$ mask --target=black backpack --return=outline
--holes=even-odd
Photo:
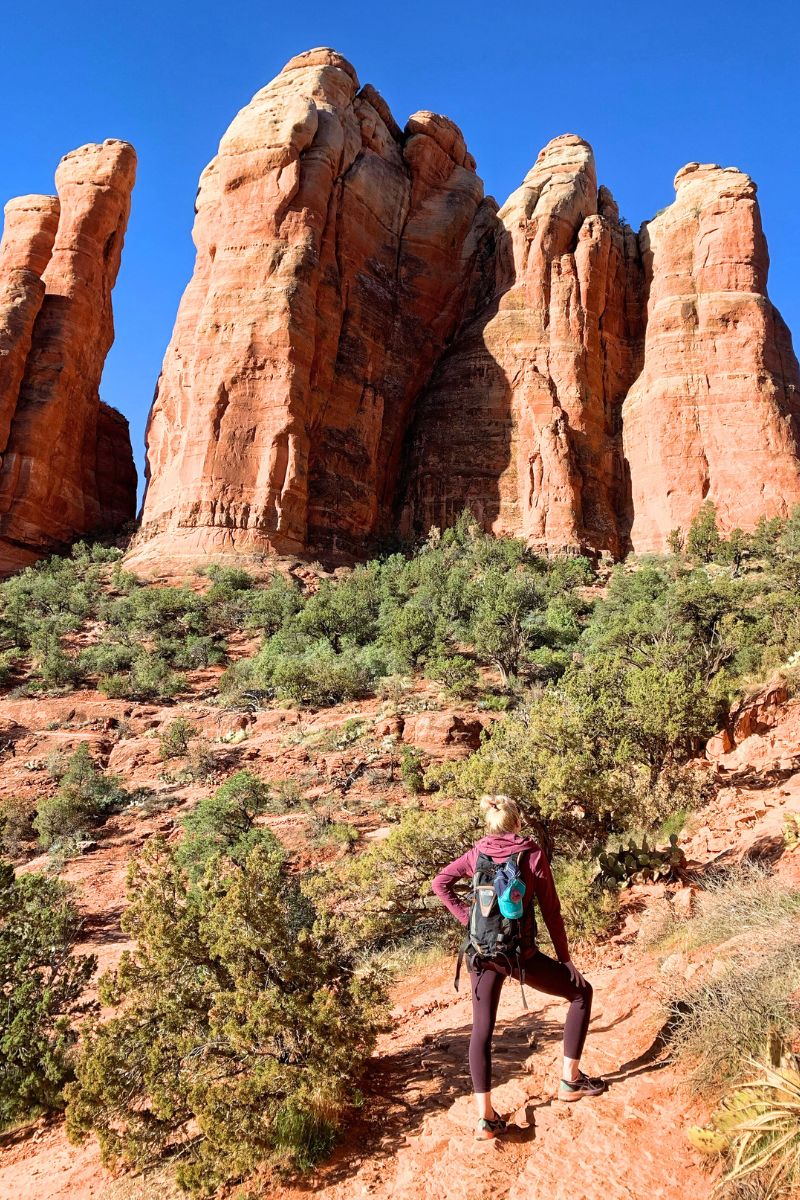
[[[467,934],[459,950],[453,987],[458,991],[462,963],[466,954],[470,971],[477,964],[479,970],[481,960],[505,960],[511,972],[514,960],[519,968],[524,1008],[527,1009],[522,978],[521,956],[529,940],[535,943],[536,926],[532,907],[533,897],[528,898],[528,906],[523,917],[511,919],[502,915],[499,905],[499,896],[512,879],[521,875],[520,862],[526,850],[522,850],[500,862],[496,862],[481,851],[478,856],[472,880],[472,897]],[[523,922],[527,927],[523,932]]]

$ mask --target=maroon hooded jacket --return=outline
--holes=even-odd
[[[454,886],[460,880],[473,875],[480,852],[499,862],[520,851],[527,851],[521,859],[520,868],[526,888],[524,901],[523,938],[526,926],[525,916],[529,920],[533,913],[533,896],[537,899],[541,913],[553,943],[559,961],[567,961],[570,957],[567,938],[558,898],[549,863],[544,853],[535,841],[517,834],[504,833],[483,837],[468,851],[442,869],[433,881],[432,887],[435,894],[463,926],[468,925],[470,909],[455,893]]]

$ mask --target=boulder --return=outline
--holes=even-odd
[[[479,746],[484,725],[479,718],[460,714],[454,711],[414,713],[405,717],[402,735],[403,742],[436,757],[465,757]]]

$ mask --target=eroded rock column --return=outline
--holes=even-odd
[[[27,321],[38,296],[38,312],[29,334],[17,337],[17,352],[6,360],[14,365],[14,379],[8,382],[3,409],[8,431],[0,468],[0,572],[7,573],[52,551],[62,549],[79,535],[111,529],[135,515],[135,476],[126,421],[118,414],[102,417],[98,390],[104,362],[114,336],[111,293],[118,272],[136,167],[136,155],[129,143],[109,140],[79,148],[63,158],[55,174],[59,201],[47,197],[30,208],[12,206],[12,218],[35,210],[34,235],[28,239],[29,300]],[[49,257],[46,249],[56,215],[59,222]],[[25,342],[24,366],[17,386],[16,379]],[[102,482],[98,483],[98,448],[100,444]]]
[[[625,401],[622,412],[624,450],[630,473],[633,521],[630,535],[633,548],[641,553],[665,551],[669,532],[678,527],[685,533],[702,502],[714,501],[722,529],[752,528],[761,516],[786,515],[800,499],[800,375],[788,330],[767,296],[768,255],[753,181],[739,170],[692,163],[676,174],[676,201],[642,229],[641,240],[650,285],[644,367]]]

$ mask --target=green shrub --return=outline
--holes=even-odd
[[[593,864],[590,860],[560,856],[553,860],[552,869],[564,919],[572,943],[588,943],[595,942],[606,933],[617,910],[617,898],[614,889],[600,887]],[[546,931],[543,927],[540,931],[542,937],[546,936]]]
[[[255,845],[239,864],[217,857],[191,885],[173,853],[153,838],[132,868],[124,929],[138,946],[102,984],[102,999],[117,1006],[117,1014],[88,1033],[77,1069],[77,1082],[69,1087],[68,1132],[74,1140],[96,1133],[104,1162],[145,1166],[168,1154],[178,1161],[178,1182],[196,1195],[211,1195],[218,1186],[243,1178],[264,1162],[276,1169],[307,1169],[327,1150],[358,1097],[356,1085],[384,1020],[383,993],[374,972],[354,970],[352,960],[299,892],[275,839]]]
[[[96,767],[85,742],[74,753],[65,769],[55,794],[39,803],[33,824],[43,848],[48,849],[64,839],[73,839],[87,833],[91,826],[121,804],[126,797],[118,777],[103,774]]]
[[[308,832],[311,841],[318,846],[339,845],[349,850],[359,841],[359,831],[353,826],[346,822],[335,820],[327,814],[314,814]]]
[[[165,761],[186,755],[188,750],[190,741],[197,736],[197,728],[184,718],[180,717],[169,723],[159,735],[159,747],[161,760]]]
[[[348,700],[358,699],[370,694],[378,670],[372,657],[365,651],[351,650],[338,654],[329,643],[322,641],[300,649],[286,644],[277,637],[267,643],[254,662],[248,683],[263,694],[271,694],[280,700],[307,706],[322,707]]]
[[[62,1106],[64,1084],[72,1077],[72,1050],[77,1038],[76,1018],[86,1010],[80,999],[95,969],[96,959],[72,953],[82,925],[67,884],[35,872],[16,877],[10,864],[0,859],[0,978],[3,982],[0,1009],[0,1128],[43,1111],[57,1109]]]
[[[157,639],[154,652],[173,667],[189,670],[223,663],[226,657],[224,649],[219,644],[214,635],[189,635],[185,638]]]
[[[421,754],[417,749],[409,745],[402,745],[400,752],[400,773],[407,790],[412,795],[416,795],[425,790],[425,780]]]
[[[439,654],[442,648],[442,632],[435,610],[421,600],[414,600],[395,606],[386,606],[381,619],[381,645],[386,655],[390,673],[407,673],[417,668],[430,656]]]
[[[529,652],[534,649],[539,640],[545,598],[539,581],[527,574],[505,573],[495,570],[486,573],[480,582],[480,598],[475,607],[470,624],[470,639],[478,655],[498,668],[505,686],[527,664]]]
[[[187,754],[187,762],[182,774],[185,779],[195,782],[206,782],[214,778],[218,769],[217,759],[211,746],[207,739],[200,737],[189,743]]]
[[[193,877],[204,870],[210,860],[224,855],[235,862],[243,861],[253,846],[266,839],[272,841],[270,832],[255,827],[255,817],[281,807],[275,801],[269,786],[252,772],[244,770],[235,773],[211,796],[200,800],[196,808],[181,821],[185,835],[176,852],[176,859]]]
[[[433,658],[426,663],[425,674],[430,678],[443,684],[449,693],[458,698],[466,696],[476,686],[478,679],[478,672],[475,663],[464,656],[456,654],[450,656]]]
[[[347,646],[365,646],[375,641],[378,633],[379,592],[378,587],[379,573],[373,564],[357,567],[341,580],[322,582],[317,592],[307,600],[297,619],[297,627],[313,641],[327,641],[337,653]]]
[[[717,527],[716,512],[716,506],[710,501],[706,501],[701,506],[690,525],[686,546],[689,555],[697,558],[702,562],[708,562],[713,561],[720,551],[721,537]]]
[[[105,678],[129,670],[137,649],[129,643],[103,640],[80,651],[78,658],[79,669],[86,675]]]
[[[20,853],[26,844],[34,839],[35,831],[33,824],[34,809],[29,801],[17,798],[8,798],[0,804],[0,847],[5,854],[15,857]]]
[[[408,809],[386,839],[372,846],[351,860],[324,869],[305,885],[312,898],[339,913],[347,922],[346,930],[355,947],[371,950],[412,936],[442,940],[452,932],[452,917],[431,894],[430,883],[442,866],[464,852],[481,834],[477,805],[468,801],[459,801],[432,810]]]
[[[157,653],[139,650],[132,659],[130,672],[126,674],[118,673],[102,677],[98,680],[98,688],[110,698],[133,698],[141,700],[170,700],[187,685],[184,676],[173,671],[168,662]]]
[[[214,564],[204,569],[204,574],[212,581],[212,585],[204,595],[203,599],[211,624],[216,628],[233,629],[241,627],[247,618],[250,606],[250,598],[255,585],[255,580],[249,573],[239,568],[221,566]]]
[[[302,606],[302,596],[300,590],[276,572],[266,587],[252,589],[245,594],[246,612],[244,623],[246,628],[261,631],[268,637],[272,636],[287,624]]]

